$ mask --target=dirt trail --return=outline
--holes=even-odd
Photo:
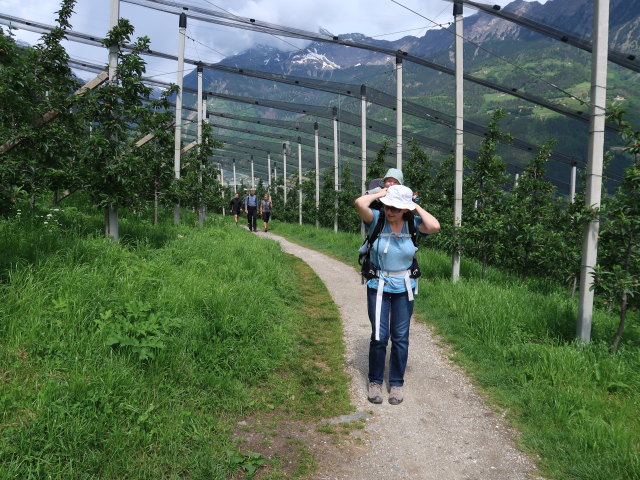
[[[514,447],[513,434],[502,418],[487,407],[469,380],[448,358],[426,325],[412,321],[410,336],[409,359],[405,377],[405,401],[397,406],[389,405],[385,391],[383,405],[372,405],[366,398],[368,348],[370,328],[366,310],[365,287],[352,267],[317,252],[292,243],[270,232],[259,234],[280,242],[284,251],[300,258],[308,264],[325,284],[340,312],[344,327],[347,369],[350,376],[352,401],[358,412],[374,412],[366,421],[366,445],[340,461],[320,462],[317,478],[322,480],[335,479],[365,480],[378,479],[419,479],[432,480],[482,479],[503,480],[539,479],[533,462]],[[416,301],[428,293],[428,288],[420,291]]]

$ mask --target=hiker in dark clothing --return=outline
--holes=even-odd
[[[257,219],[257,213],[259,205],[259,201],[254,188],[250,188],[249,193],[244,200],[244,210],[247,215],[248,223],[248,227],[250,231],[257,231],[256,227]]]
[[[231,199],[230,203],[230,207],[231,211],[234,216],[236,227],[238,224],[238,218],[242,211],[243,203],[241,199],[239,198],[239,194],[235,193],[234,197]]]

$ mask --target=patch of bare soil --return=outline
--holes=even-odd
[[[341,464],[347,459],[362,454],[366,448],[364,424],[362,419],[353,420],[349,417],[315,422],[307,422],[289,419],[286,413],[277,411],[250,417],[239,422],[236,426],[233,437],[241,451],[246,454],[253,453],[267,460],[256,473],[253,479],[263,479],[278,474],[285,478],[314,478],[317,469]],[[231,479],[238,480],[247,478],[247,471],[240,469]]]

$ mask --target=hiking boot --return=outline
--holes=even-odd
[[[382,403],[382,388],[381,384],[378,384],[374,382],[370,382],[368,389],[368,399],[371,403],[378,404]]]
[[[393,405],[397,405],[401,403],[403,400],[403,387],[401,386],[392,386],[390,390],[389,399],[388,398],[389,403]]]

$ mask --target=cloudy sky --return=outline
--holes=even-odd
[[[214,11],[223,11],[241,16],[316,32],[322,27],[336,35],[355,32],[378,38],[391,40],[407,35],[421,36],[429,29],[448,24],[452,19],[452,3],[442,0],[214,0],[184,0],[176,3],[204,8]],[[286,37],[277,37],[191,20],[187,24],[186,57],[213,63],[226,56],[238,53],[257,43],[268,44],[286,51],[293,50],[302,43]],[[148,35],[153,50],[178,55],[178,16],[120,1],[120,16],[129,19],[135,27],[135,36]],[[103,37],[108,29],[111,0],[77,0],[71,20],[73,30]],[[28,20],[53,25],[60,0],[0,0],[0,13]],[[72,58],[100,64],[106,63],[106,50],[72,42],[64,44]],[[175,65],[167,61],[149,58],[148,73],[166,81],[175,81]],[[39,35],[19,29],[15,36],[32,44],[38,41]],[[488,4],[507,5],[511,0],[488,0]],[[476,10],[467,8],[464,15],[472,15]]]

